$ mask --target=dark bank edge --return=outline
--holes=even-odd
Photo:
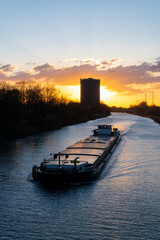
[[[8,142],[12,140],[25,137],[44,132],[59,129],[63,127],[81,123],[100,118],[106,117],[112,114],[109,112],[105,113],[95,113],[88,116],[81,116],[80,118],[74,119],[76,118],[70,119],[48,119],[30,120],[22,121],[3,124],[1,124],[0,129],[1,132],[0,137],[0,143],[3,143]]]

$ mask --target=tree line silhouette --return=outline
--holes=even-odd
[[[105,104],[101,104],[97,106],[90,107],[82,106],[79,102],[74,102],[63,97],[59,90],[56,89],[53,84],[49,83],[35,84],[36,83],[28,84],[24,83],[14,84],[0,83],[0,110],[1,114],[0,121],[0,141],[4,141],[9,139],[26,136],[35,133],[48,130],[56,129],[63,126],[86,121],[90,119],[94,119],[100,117],[106,116],[110,114],[110,110]]]
[[[160,123],[160,107],[155,105],[148,106],[147,102],[143,101],[142,102],[136,105],[132,105],[128,108],[124,108],[120,107],[120,108],[115,107],[109,108],[112,110],[110,111],[119,112],[126,112],[132,114],[134,114],[147,117],[151,118],[155,121],[159,123]]]

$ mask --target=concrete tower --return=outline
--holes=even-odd
[[[81,104],[85,105],[89,105],[91,106],[96,105],[100,103],[100,80],[98,79],[89,78],[87,79],[80,79],[81,91],[80,98],[81,96]]]

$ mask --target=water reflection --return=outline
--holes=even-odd
[[[159,159],[160,153],[159,143],[160,139],[160,127],[155,123],[152,120],[128,114],[116,113],[109,117],[71,126],[65,127],[56,131],[39,134],[29,137],[23,139],[19,139],[0,146],[0,209],[1,213],[0,220],[1,229],[0,236],[1,239],[14,239],[18,240],[23,239],[30,240],[41,239],[45,240],[52,239],[82,239],[92,239],[96,240],[103,239],[159,239],[160,230],[159,229],[160,209],[159,205],[160,197],[160,190],[159,186],[160,178],[160,163]],[[45,158],[49,157],[49,153],[61,151],[73,143],[90,135],[92,129],[97,125],[106,123],[114,125],[121,129],[122,136],[122,140],[116,149],[98,180],[89,184],[79,185],[67,185],[54,188],[47,187],[42,184],[34,182],[31,177],[31,173],[32,165],[40,163]]]

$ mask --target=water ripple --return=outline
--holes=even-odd
[[[99,119],[85,123],[69,126],[52,132],[44,133],[13,141],[9,144],[0,147],[0,154],[0,218],[0,239],[5,240],[36,240],[51,240],[55,239],[64,240],[76,240],[123,239],[127,240],[142,239],[159,239],[160,233],[159,227],[160,211],[160,173],[160,150],[159,146],[160,136],[160,127],[151,120],[133,115],[119,113],[115,113],[108,118]],[[99,124],[105,123],[111,123],[120,128],[122,135],[122,140],[112,155],[98,180],[91,183],[84,183],[65,185],[52,188],[33,181],[31,175],[31,169],[34,164],[39,164],[41,160],[48,157],[50,152],[58,151],[89,135],[92,128]]]

